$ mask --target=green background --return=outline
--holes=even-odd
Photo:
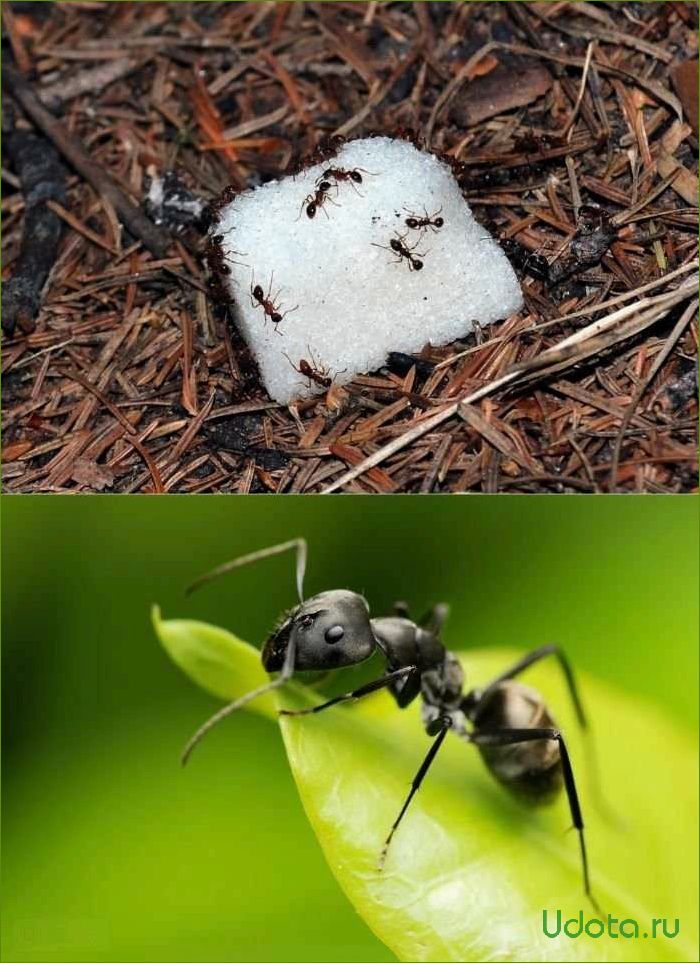
[[[181,590],[195,575],[230,557],[303,533],[311,542],[307,594],[336,586],[365,592],[376,615],[385,612],[396,598],[406,598],[417,613],[438,599],[453,605],[444,640],[452,648],[495,646],[525,648],[558,640],[582,669],[653,701],[688,731],[697,726],[698,500],[690,497],[553,497],[119,498],[2,497],[4,689],[3,764],[4,865],[3,960],[44,960],[392,960],[347,903],[326,865],[300,805],[276,729],[246,712],[212,734],[185,772],[177,764],[183,741],[217,704],[188,682],[159,650],[149,623],[149,605],[158,601],[165,617],[193,617],[222,625],[254,643],[263,640],[279,612],[294,601],[291,559],[281,557],[230,577],[186,601]]]

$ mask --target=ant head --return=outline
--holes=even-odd
[[[436,217],[433,222],[434,226],[439,228],[443,226],[444,224],[444,219],[441,217]]]
[[[423,264],[424,263],[417,258],[413,258],[411,263],[412,263],[413,270],[418,271],[422,270]]]
[[[326,180],[322,180],[319,184],[319,191],[323,193],[329,191],[332,186],[330,182]]]
[[[357,170],[353,170],[349,172],[350,178],[356,183],[362,183],[362,176]]]
[[[257,301],[261,301],[264,296],[263,288],[259,285],[255,285],[252,291],[253,296]]]
[[[302,671],[309,670],[325,670],[360,663],[369,657],[377,645],[370,625],[369,608],[365,599],[357,593],[344,590],[332,590],[309,598],[295,609],[290,616],[266,643],[262,653],[263,666],[268,671],[276,671],[282,668],[287,645],[294,640],[296,650],[295,669]]]
[[[270,316],[271,319],[273,323],[278,324],[282,319],[282,315],[278,312],[272,312]]]
[[[395,238],[390,239],[390,246],[394,251],[399,252],[401,251],[401,242]]]

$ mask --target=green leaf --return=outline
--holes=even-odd
[[[283,739],[305,809],[338,882],[364,920],[401,960],[696,960],[697,843],[696,752],[692,740],[650,705],[583,675],[580,684],[594,729],[604,793],[616,816],[605,815],[595,801],[590,765],[556,666],[544,663],[528,671],[524,681],[540,690],[567,736],[583,806],[594,890],[605,916],[638,921],[639,938],[545,936],[541,923],[544,908],[553,927],[560,908],[565,920],[583,911],[584,921],[597,916],[583,896],[577,842],[563,794],[551,808],[524,808],[489,776],[476,749],[450,735],[394,839],[383,872],[376,867],[381,846],[430,743],[422,728],[417,705],[401,713],[386,692],[310,717],[280,718]],[[255,649],[221,629],[193,621],[161,621],[156,609],[153,624],[167,651],[187,674],[219,696],[230,700],[266,680]],[[516,658],[516,653],[490,650],[462,654],[469,685],[482,685]],[[318,701],[319,695],[297,684],[280,690],[279,703],[288,707]],[[652,936],[652,917],[681,925],[677,937]],[[271,717],[279,696],[272,695],[249,707]]]
[[[153,626],[161,643],[176,665],[196,683],[210,693],[225,701],[230,701],[268,681],[268,677],[261,665],[260,652],[227,631],[205,623],[191,620],[162,620],[159,606],[153,606],[151,613]],[[270,694],[254,700],[245,708],[272,719],[277,718],[277,703]]]

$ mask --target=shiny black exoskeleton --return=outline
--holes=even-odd
[[[442,644],[440,633],[449,610],[446,605],[436,605],[420,623],[410,620],[405,605],[398,603],[392,616],[372,618],[366,599],[350,590],[329,590],[304,600],[303,587],[307,550],[304,539],[297,539],[241,557],[225,564],[194,582],[193,588],[241,566],[291,550],[297,551],[296,573],[299,602],[278,625],[262,647],[262,662],[266,671],[279,673],[276,678],[224,707],[198,730],[185,748],[182,761],[213,726],[252,699],[284,684],[298,671],[331,670],[361,663],[379,650],[385,661],[385,671],[380,677],[349,692],[302,710],[281,710],[287,717],[315,714],[343,702],[355,700],[386,687],[401,709],[420,697],[424,729],[434,739],[412,783],[410,791],[384,843],[380,859],[382,866],[392,839],[408,807],[450,730],[477,747],[490,773],[510,791],[536,805],[551,800],[564,786],[580,845],[585,892],[592,901],[585,844],[583,820],[572,767],[564,738],[539,693],[515,680],[530,665],[548,656],[555,656],[562,670],[580,725],[587,726],[571,666],[557,645],[547,645],[530,652],[483,688],[464,691],[464,673],[460,660]]]

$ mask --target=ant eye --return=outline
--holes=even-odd
[[[336,625],[325,631],[325,641],[330,644],[334,644],[340,641],[344,635],[344,630],[342,626]]]

